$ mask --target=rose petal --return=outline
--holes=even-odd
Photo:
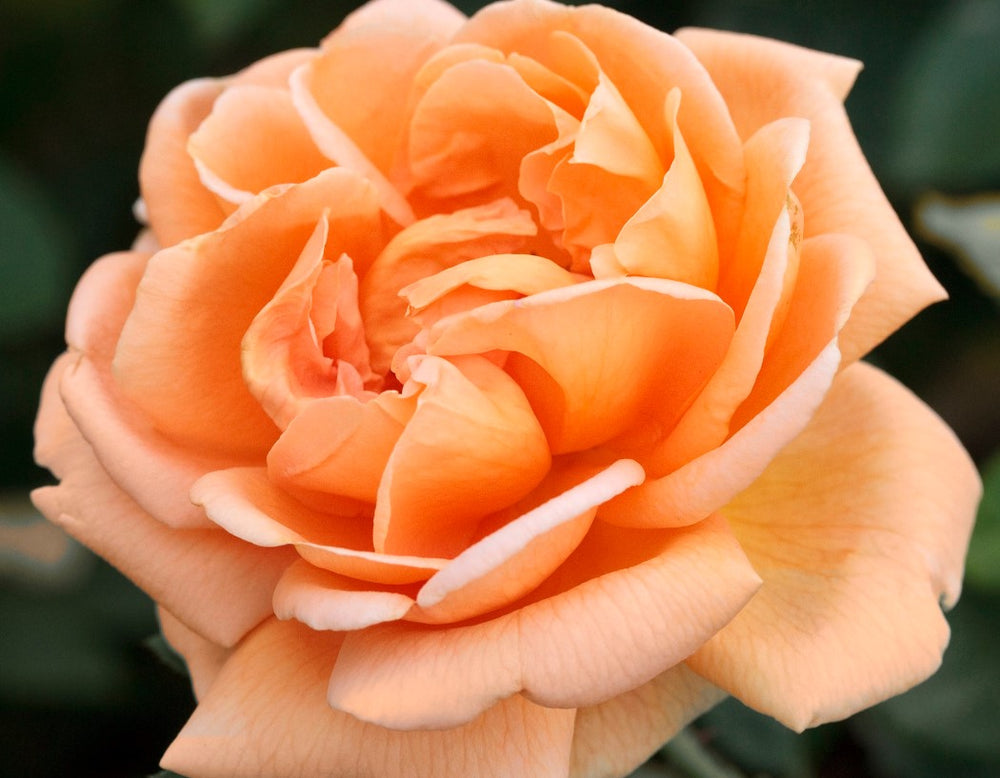
[[[321,570],[304,561],[297,561],[288,568],[278,583],[274,593],[274,613],[280,620],[294,619],[316,630],[344,631],[362,629],[371,625],[401,619],[414,605],[413,598],[400,592],[377,589],[361,581]]]
[[[466,626],[443,628],[394,622],[347,635],[330,682],[329,701],[336,708],[363,720],[394,728],[458,726],[517,692],[547,707],[573,707],[597,704],[645,683],[686,657],[739,611],[760,584],[722,520],[710,519],[693,527],[660,534],[617,530],[600,535],[578,551],[594,576],[562,592],[535,592],[532,602],[499,617]],[[653,558],[600,576],[600,568],[659,551]]]
[[[406,316],[407,304],[399,295],[400,290],[409,284],[470,259],[519,249],[537,230],[529,213],[519,209],[511,200],[501,200],[483,206],[428,217],[401,231],[387,244],[362,280],[360,290],[360,307],[366,326],[373,370],[381,375],[388,371],[395,353],[418,333],[420,327]]]
[[[373,531],[375,549],[382,552],[449,557],[466,547],[481,517],[521,499],[537,486],[549,468],[550,457],[545,437],[521,389],[504,371],[480,356],[449,361],[427,356],[413,373],[412,382],[425,386],[417,398],[417,407],[391,454],[378,490]]]
[[[382,778],[466,778],[471,775],[487,778],[546,778],[567,773],[574,712],[545,709],[515,695],[457,730],[395,732],[365,723],[328,707],[321,691],[336,657],[341,637],[338,633],[315,632],[293,622],[269,621],[254,633],[237,650],[164,757],[161,766],[184,774],[231,778],[255,778],[263,773],[302,778],[363,778],[376,775]]]
[[[407,618],[431,623],[456,621],[478,615],[505,605],[526,594],[540,584],[574,551],[589,529],[600,504],[643,480],[645,474],[638,464],[629,460],[620,460],[601,472],[569,488],[511,521],[471,546],[452,560],[422,586],[416,600],[421,609]]]
[[[730,437],[722,444],[661,478],[651,480],[603,506],[601,517],[607,521],[625,526],[675,526],[695,521],[722,507],[757,478],[774,456],[806,426],[829,387],[839,366],[838,333],[870,280],[872,264],[867,245],[848,235],[832,235],[806,240],[802,247],[798,278],[788,314],[748,398],[737,408],[730,425]]]
[[[515,2],[491,4],[477,13],[455,37],[455,42],[476,42],[508,52],[515,51],[533,58],[560,74],[563,52],[552,49],[552,32],[563,29],[580,39],[594,54],[610,80],[614,83],[657,149],[671,148],[671,130],[664,121],[663,110],[669,90],[676,86],[684,96],[684,106],[678,117],[681,132],[688,141],[722,234],[729,234],[729,223],[737,217],[743,179],[741,145],[724,102],[705,69],[682,43],[626,15],[598,5],[570,7],[544,0],[519,0]]]
[[[55,409],[47,411],[47,435],[60,442],[59,463],[66,473],[59,485],[35,489],[31,498],[45,516],[116,566],[150,596],[197,632],[219,645],[231,646],[271,612],[271,592],[281,573],[293,558],[288,552],[258,549],[217,530],[176,530],[163,525],[144,511],[108,477],[86,442],[75,431],[67,415],[57,419]]]
[[[720,445],[728,437],[731,416],[751,391],[761,367],[769,340],[782,323],[797,273],[798,237],[793,236],[793,224],[789,210],[789,185],[804,161],[808,139],[808,126],[800,120],[788,119],[775,122],[758,131],[745,147],[748,174],[746,207],[733,262],[724,269],[719,293],[740,315],[735,334],[723,361],[656,455],[655,472],[668,472]]]
[[[168,437],[203,450],[261,457],[277,437],[277,429],[245,385],[240,361],[241,341],[254,316],[267,304],[297,259],[325,208],[336,201],[338,210],[330,216],[333,252],[350,254],[360,268],[366,266],[379,232],[378,212],[371,187],[346,170],[333,169],[282,192],[262,194],[217,231],[160,251],[151,259],[119,341],[114,362],[115,374],[124,393],[148,414],[155,426]],[[268,247],[266,262],[246,262],[247,253],[258,251],[261,244]]]
[[[574,730],[571,774],[573,778],[600,778],[630,774],[693,719],[719,702],[726,695],[682,665],[678,665],[637,688],[599,704],[578,709]]]
[[[756,483],[724,510],[765,584],[740,615],[688,661],[693,670],[795,730],[844,717],[913,686],[937,669],[949,632],[938,604],[953,605],[960,591],[964,556],[980,490],[976,470],[950,430],[906,389],[875,369],[859,363],[843,372],[809,427],[772,464]]]
[[[241,204],[272,185],[303,182],[329,166],[329,162],[315,146],[293,105],[291,97],[287,90],[254,86],[231,86],[215,101],[211,112],[189,139],[187,148],[204,185],[217,195],[234,204]]]
[[[216,99],[224,91],[224,82],[216,79],[200,79],[184,83],[170,92],[157,108],[151,119],[139,170],[139,181],[149,225],[162,246],[168,246],[190,237],[215,229],[223,220],[225,213],[213,194],[204,187],[187,148],[188,139],[209,114]]]
[[[191,499],[203,506],[210,519],[228,532],[252,544],[267,547],[294,545],[301,556],[316,566],[345,576],[392,585],[424,580],[443,567],[447,560],[375,553],[371,541],[371,523],[369,518],[338,516],[316,510],[298,501],[271,483],[262,468],[233,468],[208,474],[197,482],[191,492]]]
[[[439,321],[429,332],[428,353],[446,355],[511,351],[505,367],[523,387],[555,453],[586,449],[642,425],[660,435],[671,427],[693,394],[701,389],[722,358],[732,333],[733,323],[730,309],[711,293],[677,282],[637,277],[588,282],[516,300],[495,303]]]
[[[805,214],[805,236],[847,232],[869,242],[877,262],[875,281],[856,308],[841,340],[845,363],[860,357],[928,304],[944,298],[944,292],[928,270],[873,175],[857,143],[841,101],[857,63],[785,45],[766,43],[749,36],[699,30],[685,30],[678,34],[704,64],[726,100],[741,136],[746,138],[764,124],[787,115],[809,119],[813,132],[806,162],[794,185]]]
[[[164,637],[173,649],[183,657],[190,675],[195,698],[202,699],[220,672],[222,667],[233,651],[211,642],[192,630],[163,607],[157,607],[157,617]]]

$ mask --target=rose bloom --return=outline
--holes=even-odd
[[[866,166],[841,105],[860,64],[770,40],[698,29],[666,35],[605,7],[522,0],[491,5],[470,19],[437,0],[377,0],[354,13],[316,48],[279,53],[229,78],[193,80],[172,91],[153,116],[139,174],[147,229],[130,251],[101,258],[82,278],[68,311],[67,349],[47,378],[37,425],[37,458],[62,481],[33,494],[43,513],[121,569],[156,600],[165,637],[187,659],[199,705],[161,763],[188,776],[623,776],[690,720],[729,693],[796,730],[843,717],[918,683],[937,668],[949,633],[940,607],[955,604],[980,483],[952,432],[910,392],[859,358],[941,292]]]

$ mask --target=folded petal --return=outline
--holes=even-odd
[[[160,763],[167,769],[208,778],[256,778],[262,774],[303,778],[363,778],[376,775],[382,778],[466,778],[473,775],[485,778],[548,778],[567,775],[574,711],[545,709],[515,695],[457,729],[393,732],[329,708],[322,694],[343,635],[314,631],[293,622],[268,621],[236,650]]]
[[[681,664],[666,671],[644,685],[599,704],[578,709],[574,729],[571,778],[602,778],[628,775],[643,763],[659,748],[692,720],[725,697],[725,693],[705,681]]]
[[[207,474],[192,487],[191,499],[204,508],[209,518],[229,533],[252,544],[263,547],[294,546],[301,556],[316,566],[334,573],[363,580],[389,584],[403,584],[427,579],[445,565],[444,559],[375,553],[372,545],[370,516],[341,516],[321,511],[300,502],[270,482],[263,468],[234,468]]]
[[[110,479],[83,438],[74,434],[72,422],[67,415],[56,421],[49,412],[47,425],[62,426],[62,432],[50,431],[54,438],[61,440],[60,465],[66,471],[60,484],[34,490],[32,499],[43,514],[89,548],[107,559],[154,599],[198,633],[221,646],[231,646],[271,612],[271,593],[280,575],[294,557],[283,550],[258,549],[216,529],[172,530],[148,514]]]
[[[900,385],[870,366],[857,364],[842,372],[810,426],[779,456],[755,484],[723,510],[765,584],[735,620],[693,655],[689,667],[750,705],[797,730],[843,717],[903,691],[925,678],[937,668],[949,631],[939,606],[953,606],[960,591],[964,556],[981,487],[974,467],[952,433],[937,416]]]
[[[521,388],[503,370],[484,358],[473,356],[450,361],[426,356],[413,373],[412,383],[424,387],[418,396],[416,409],[391,454],[378,489],[373,534],[376,551],[442,557],[451,557],[468,545],[481,518],[526,496],[539,484],[550,466],[550,456],[545,437]]]
[[[187,148],[204,185],[217,195],[234,204],[241,204],[272,185],[303,182],[329,166],[329,162],[317,149],[295,109],[289,92],[285,89],[248,86],[230,86],[214,103],[211,112],[189,139]]]
[[[161,102],[151,119],[139,170],[139,181],[149,225],[162,246],[169,246],[187,238],[215,229],[224,220],[225,212],[213,194],[203,184],[194,163],[187,150],[188,139],[210,112],[215,101],[224,89],[224,82],[216,79],[199,79],[179,85]]]
[[[206,639],[189,628],[162,606],[157,608],[157,617],[164,637],[173,649],[183,657],[190,675],[193,689],[196,699],[203,698],[219,673],[225,662],[232,653],[232,649],[226,648]]]
[[[511,352],[504,367],[522,386],[555,454],[585,449],[611,439],[640,425],[652,436],[668,432],[694,393],[701,389],[721,359],[732,335],[733,323],[730,309],[711,293],[673,281],[632,277],[583,283],[511,301],[499,302],[441,320],[429,331],[428,353],[444,355],[483,354],[498,350]]]
[[[846,326],[842,342],[845,363],[860,357],[929,303],[942,299],[945,293],[931,275],[873,175],[857,143],[841,101],[858,66],[851,61],[743,35],[687,29],[678,34],[708,70],[727,103],[741,136],[748,139],[758,128],[780,117],[795,116],[809,120],[811,127],[810,151],[794,188],[805,213],[805,237],[833,232],[855,235],[870,244],[877,263],[875,279]]]
[[[234,215],[222,229],[165,249],[151,259],[137,291],[135,305],[123,329],[114,360],[115,375],[126,396],[142,408],[161,432],[177,441],[207,451],[261,457],[277,437],[278,430],[243,382],[240,344],[255,315],[268,303],[294,265],[328,204],[337,202],[336,212],[331,214],[328,248],[336,256],[346,252],[362,268],[370,261],[379,232],[378,210],[371,187],[346,170],[331,169],[303,184],[259,196]],[[262,261],[246,262],[263,244],[269,248]]]
[[[430,627],[400,622],[375,626],[346,636],[330,682],[329,699],[333,706],[362,720],[393,728],[452,727],[467,722],[500,701],[520,692],[533,701],[551,707],[591,706],[640,686],[681,661],[738,613],[760,583],[723,521],[713,518],[690,528],[660,533],[618,530],[592,532],[567,563],[565,578],[558,572],[526,603],[495,619],[454,627]],[[590,577],[561,592],[546,588],[567,584],[584,567]],[[626,560],[637,563],[600,574],[602,565],[627,564]]]
[[[573,552],[589,530],[600,504],[643,480],[644,474],[639,464],[629,460],[620,460],[599,473],[566,489],[487,535],[453,559],[422,586],[416,599],[420,612],[409,614],[408,619],[433,623],[457,621],[487,612],[514,601],[539,585]]]

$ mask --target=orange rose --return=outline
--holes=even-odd
[[[437,0],[377,0],[354,13],[316,49],[279,54],[227,79],[192,81],[171,93],[153,117],[140,174],[148,231],[131,251],[102,258],[81,280],[68,313],[67,343],[43,391],[36,456],[62,480],[34,494],[44,513],[123,570],[158,602],[165,636],[188,659],[199,704],[162,763],[188,776],[616,776],[626,774],[686,722],[727,693],[797,729],[842,717],[918,683],[936,668],[949,633],[940,609],[956,601],[979,482],[966,455],[942,422],[900,385],[857,359],[926,304],[943,297],[866,166],[840,104],[859,68],[856,62],[754,37],[690,29],[671,37],[606,8],[526,0],[491,5],[469,20]]]

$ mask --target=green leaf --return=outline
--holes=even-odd
[[[953,253],[966,273],[975,279],[986,294],[1000,301],[1000,193],[992,193],[964,198],[951,198],[935,193],[925,197],[918,203],[915,214],[917,227],[927,240]]]
[[[15,342],[44,328],[54,326],[62,317],[65,300],[66,280],[64,276],[68,252],[63,226],[41,187],[26,173],[17,169],[4,157],[0,155],[0,342]]]
[[[1000,592],[1000,452],[987,462],[982,473],[984,488],[983,498],[980,505],[966,563],[966,585],[993,592]]]
[[[184,778],[184,776],[168,770],[162,770],[157,773],[149,776],[148,778]]]
[[[679,773],[687,778],[743,778],[743,773],[725,764],[708,749],[693,728],[687,728],[679,733],[662,748],[661,753],[669,766],[675,767]]]
[[[965,0],[941,5],[941,19],[929,26],[915,44],[912,59],[904,70],[899,102],[892,113],[895,118],[894,154],[890,156],[890,171],[896,184],[914,193],[927,187],[973,191],[995,181],[1000,172],[1000,143],[996,143],[996,132],[1000,122],[1000,48],[1000,3],[983,0]]]

